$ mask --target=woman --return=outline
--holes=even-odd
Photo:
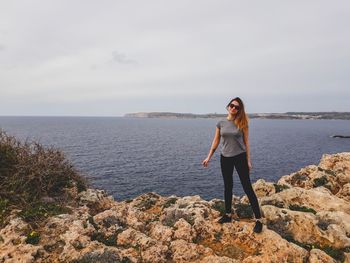
[[[217,221],[220,223],[231,222],[232,218],[232,196],[233,180],[232,176],[235,167],[239,176],[242,185],[251,205],[256,219],[256,223],[254,227],[254,232],[259,233],[262,231],[262,224],[260,220],[261,216],[258,200],[252,187],[250,179],[250,171],[252,168],[250,156],[250,149],[248,139],[248,118],[245,112],[244,105],[242,101],[238,96],[230,101],[226,107],[228,114],[226,119],[218,121],[216,125],[216,130],[214,139],[211,148],[207,157],[202,163],[204,167],[208,167],[208,163],[222,139],[222,148],[220,157],[221,171],[223,176],[225,189],[224,193],[225,199],[225,214]]]

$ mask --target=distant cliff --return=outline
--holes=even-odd
[[[249,118],[272,119],[335,119],[350,120],[350,112],[288,112],[284,113],[252,113],[248,114]],[[170,112],[140,112],[136,113],[129,113],[124,115],[124,117],[149,118],[218,118],[225,117],[227,114],[210,113],[206,114],[179,113]]]

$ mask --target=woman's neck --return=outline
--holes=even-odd
[[[228,113],[227,120],[234,120],[236,117],[236,115],[229,114]]]

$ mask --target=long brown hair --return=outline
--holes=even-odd
[[[234,122],[237,127],[241,130],[242,130],[248,127],[249,121],[248,115],[245,112],[244,104],[242,100],[238,97],[237,97],[233,99],[227,104],[226,108],[227,110],[229,106],[233,101],[237,101],[239,104],[240,108],[236,114],[235,117]]]

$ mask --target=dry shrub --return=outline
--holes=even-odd
[[[86,179],[77,171],[66,157],[63,152],[52,147],[44,147],[40,144],[36,142],[29,142],[28,139],[23,143],[17,140],[14,136],[10,136],[0,129],[0,199],[4,200],[8,200],[9,205],[21,208],[40,202],[43,197],[51,197],[58,201],[64,193],[65,189],[76,185],[78,192],[86,190],[87,184]]]

